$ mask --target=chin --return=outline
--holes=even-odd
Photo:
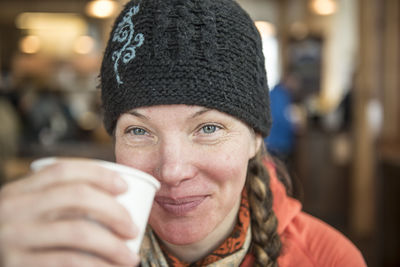
[[[214,229],[215,223],[209,220],[196,221],[184,219],[180,219],[179,221],[174,221],[159,223],[155,222],[158,220],[153,220],[150,218],[149,222],[153,230],[160,239],[171,244],[180,246],[192,244],[196,243],[202,240],[208,236]]]

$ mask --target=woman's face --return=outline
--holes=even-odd
[[[117,162],[142,170],[152,175],[161,182],[161,187],[155,198],[149,220],[150,225],[160,238],[175,245],[184,245],[194,243],[202,240],[215,230],[218,225],[224,223],[227,216],[233,209],[237,209],[246,176],[248,160],[255,155],[261,143],[261,137],[253,133],[244,123],[233,117],[215,110],[198,106],[176,105],[164,105],[133,109],[129,112],[122,115],[118,120],[115,133],[116,141],[115,150]]]

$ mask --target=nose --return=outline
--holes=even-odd
[[[156,169],[156,176],[160,181],[166,185],[174,187],[174,186],[178,186],[183,182],[192,178],[196,176],[196,168],[193,159],[194,152],[190,143],[175,138],[173,139],[163,140],[159,145],[159,153],[158,166]]]

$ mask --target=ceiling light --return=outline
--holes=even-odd
[[[86,7],[86,11],[88,15],[93,17],[100,18],[107,18],[112,16],[116,12],[117,6],[116,2],[115,2],[111,0],[93,0],[88,3]]]
[[[335,1],[333,0],[312,0],[310,4],[310,6],[313,11],[314,12],[319,15],[330,15],[336,12],[337,6]]]

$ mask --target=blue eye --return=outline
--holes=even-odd
[[[135,135],[145,135],[147,133],[146,130],[145,130],[141,128],[133,128],[129,130],[129,132]]]
[[[201,128],[203,132],[207,134],[211,134],[215,132],[216,130],[217,132],[217,126],[213,125],[206,125]]]

